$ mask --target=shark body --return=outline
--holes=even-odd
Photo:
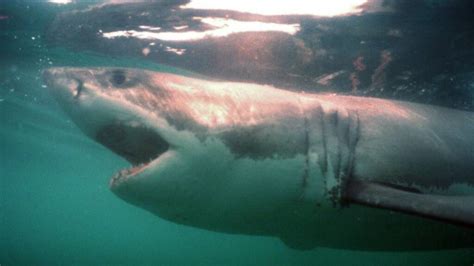
[[[44,79],[66,112],[85,134],[132,163],[132,167],[119,172],[111,178],[110,187],[113,192],[126,201],[174,222],[220,232],[277,236],[292,248],[307,249],[319,246],[367,250],[411,250],[474,247],[474,114],[445,108],[382,99],[298,93],[255,84],[201,80],[171,74],[135,69],[107,68],[52,68],[44,71]]]

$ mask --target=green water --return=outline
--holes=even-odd
[[[125,58],[108,58],[93,54],[75,52],[58,47],[47,47],[42,40],[45,25],[52,19],[55,13],[67,8],[44,3],[32,2],[5,3],[0,1],[0,15],[8,14],[9,18],[0,20],[0,239],[0,265],[107,264],[200,265],[444,265],[472,265],[474,261],[473,250],[392,253],[388,252],[359,252],[320,248],[306,252],[292,250],[286,247],[277,239],[216,233],[178,225],[165,221],[145,211],[129,205],[112,194],[108,189],[108,178],[118,170],[128,165],[124,160],[88,139],[73,125],[43,88],[40,74],[42,69],[49,66],[120,66],[139,67],[176,72],[177,70],[163,66]],[[381,241],[391,241],[380,235]]]

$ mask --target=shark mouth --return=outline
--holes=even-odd
[[[133,165],[131,167],[121,170],[113,176],[111,181],[114,183],[135,175],[143,171],[151,162],[155,160],[163,154],[169,149],[169,144],[155,131],[143,125],[110,124],[101,128],[97,133],[95,137],[96,141],[100,143],[128,161]]]

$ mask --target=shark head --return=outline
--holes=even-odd
[[[131,163],[130,168],[118,171],[110,180],[110,187],[113,192],[128,202],[146,209],[162,217],[175,222],[218,231],[257,234],[275,234],[276,223],[287,213],[292,213],[296,209],[289,203],[297,202],[301,195],[301,185],[305,169],[307,145],[305,138],[305,124],[299,104],[293,93],[264,86],[224,82],[204,81],[171,74],[135,69],[111,68],[52,68],[44,71],[45,82],[64,110],[85,134]]]
[[[163,137],[169,126],[150,110],[139,105],[133,101],[145,100],[134,96],[138,95],[146,86],[143,74],[137,71],[118,69],[113,70],[52,68],[44,72],[44,78],[56,98],[65,111],[85,134],[127,160],[132,164],[131,168],[120,171],[113,177],[110,184],[112,188],[118,187],[121,182],[133,177],[143,174],[153,161],[164,155],[170,150],[171,138],[167,140]]]

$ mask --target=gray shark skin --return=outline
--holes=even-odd
[[[319,246],[363,250],[418,250],[463,248],[474,247],[474,113],[444,108],[382,99],[298,93],[256,84],[201,80],[171,74],[135,69],[109,68],[52,68],[44,71],[44,80],[64,110],[84,133],[131,163],[132,168],[121,170],[110,179],[110,189],[126,201],[176,223],[227,233],[276,236],[292,248],[307,249]]]

